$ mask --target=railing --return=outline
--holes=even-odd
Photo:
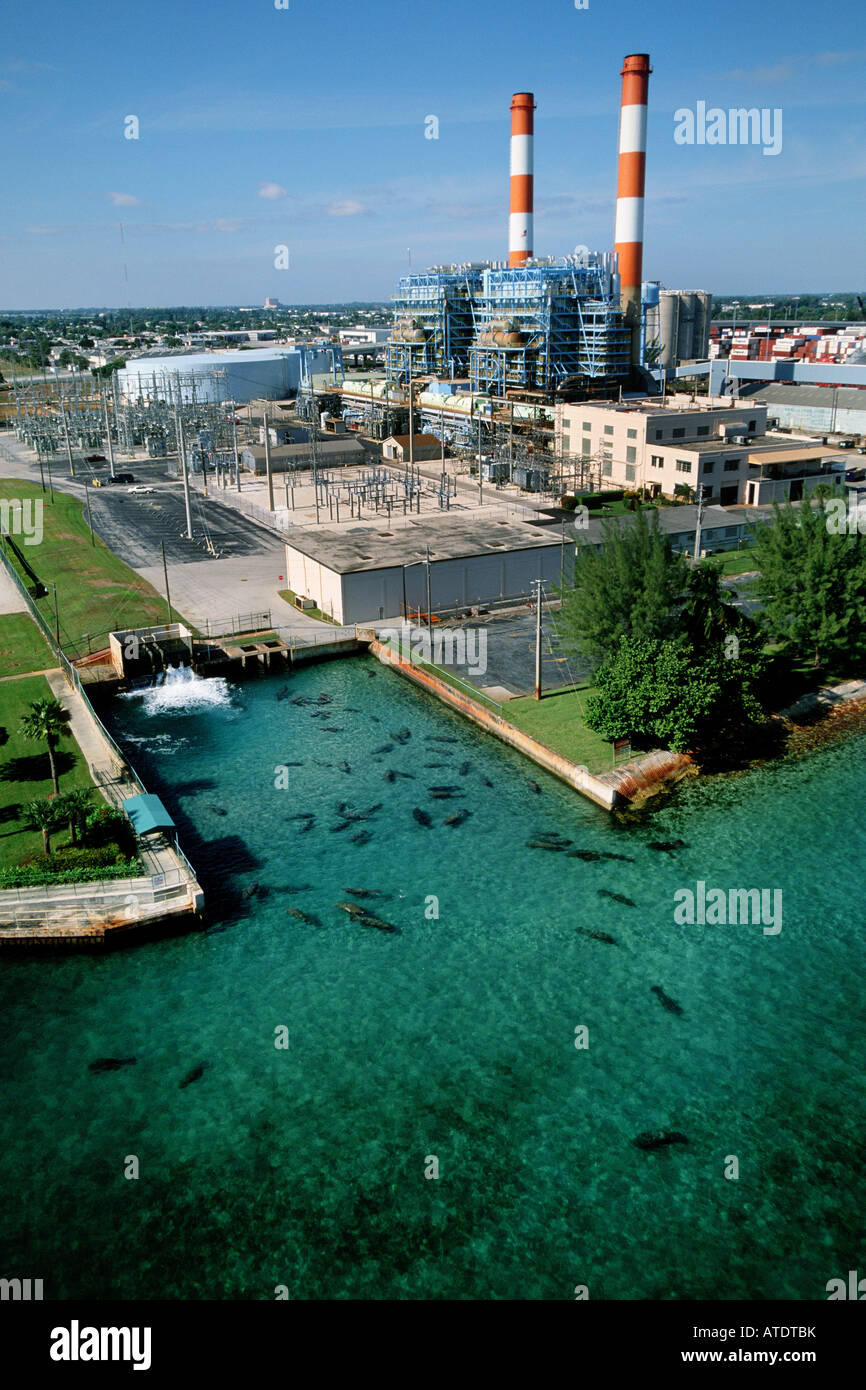
[[[294,649],[327,644],[340,641],[353,640],[357,638],[357,629],[355,625],[337,626],[330,626],[324,630],[301,630],[288,626],[275,625],[273,631],[280,635],[290,648]]]
[[[457,677],[448,669],[422,658],[415,658],[412,653],[411,646],[403,643],[401,639],[382,641],[382,645],[393,651],[409,664],[422,672],[426,671],[440,679],[444,685],[459,687],[459,693],[464,693],[470,699],[485,706],[498,716],[502,717],[502,704],[494,700],[475,687]]]
[[[256,613],[244,614],[229,618],[207,619],[200,631],[200,635],[205,638],[228,636],[272,630],[271,617],[270,611]]]

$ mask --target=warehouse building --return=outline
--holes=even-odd
[[[321,440],[317,442],[317,466],[322,469],[363,463],[365,456],[364,448],[357,440],[350,438]],[[270,464],[272,473],[278,473],[311,468],[312,456],[309,441],[281,445],[270,449]],[[257,475],[265,475],[267,468],[267,456],[264,444],[244,446],[240,451],[241,467]]]
[[[431,610],[438,615],[465,612],[505,600],[526,601],[534,594],[536,581],[541,578],[548,589],[561,581],[564,562],[567,567],[574,549],[564,546],[558,526],[554,534],[536,525],[512,521],[465,518],[449,520],[447,527],[435,520],[422,520],[392,532],[381,527],[359,526],[343,530],[326,530],[294,535],[286,547],[287,585],[300,598],[312,599],[317,607],[343,625],[402,617],[427,611],[428,564]]]
[[[768,416],[776,420],[780,427],[807,431],[825,435],[840,434],[866,437],[866,390],[855,387],[840,387],[813,385],[768,383],[742,383],[738,400],[754,395],[767,404]]]
[[[331,376],[335,386],[342,378],[342,360],[340,346],[321,343],[291,347],[191,353],[177,356],[131,358],[117,374],[120,392],[128,399],[161,400],[172,401],[179,395],[185,401],[224,401],[247,402],[257,398],[280,400],[295,394],[303,383],[313,377]]]

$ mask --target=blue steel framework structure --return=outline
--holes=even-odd
[[[446,269],[437,268],[401,277],[394,300],[394,330],[387,345],[386,369],[389,380],[406,384],[411,378],[436,375],[452,379],[467,374],[469,366],[469,351],[476,329],[475,302],[481,288],[482,268],[478,266],[454,266]]]
[[[474,304],[478,333],[469,353],[471,389],[501,396],[510,388],[551,392],[567,383],[609,386],[627,377],[630,366],[630,336],[622,318],[609,256],[595,256],[582,261],[575,257],[508,268],[489,268],[483,272],[481,291]]]

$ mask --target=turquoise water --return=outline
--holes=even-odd
[[[824,1298],[826,1280],[866,1264],[861,1221],[866,1195],[862,1059],[866,1034],[861,911],[854,867],[862,860],[866,741],[857,738],[798,762],[688,787],[647,825],[628,830],[369,660],[359,658],[309,668],[280,676],[119,698],[106,716],[147,785],[168,801],[208,894],[210,930],[103,956],[1,961],[3,1105],[1,1273],[44,1278],[46,1297],[272,1298],[279,1284],[294,1298],[572,1298],[575,1284],[588,1284],[591,1299]],[[784,928],[676,926],[673,893],[702,879],[712,886],[781,888]],[[386,893],[363,904],[400,930],[393,934],[363,927],[336,908],[356,887]],[[579,848],[629,857],[591,862],[525,845],[537,833],[564,835]],[[690,1143],[646,1153],[631,1140],[651,1128],[683,1131]],[[337,803],[380,810],[338,832]],[[136,1065],[96,1074],[87,1065],[99,1056],[137,1057]],[[371,752],[406,727],[412,737],[375,758]],[[274,767],[294,761],[287,790],[275,788]],[[430,785],[462,787],[452,800],[430,799]],[[677,838],[688,848],[657,853],[648,842]],[[650,990],[658,984],[683,1010],[671,1013]],[[473,814],[456,828],[441,821],[462,806]],[[122,1176],[128,1154],[139,1158],[139,1179]],[[727,1155],[739,1158],[739,1179],[724,1177]],[[273,1046],[280,1025],[289,1028],[289,1050]],[[439,1179],[424,1178],[429,1155],[439,1158]],[[616,945],[582,935],[579,927],[612,935]],[[589,1048],[574,1047],[578,1026],[589,1028]],[[328,692],[330,705],[290,703]],[[412,818],[415,806],[432,815],[431,829]],[[439,899],[438,921],[424,913],[430,895]],[[319,926],[288,915],[289,907],[319,918]],[[598,895],[618,891],[635,907]],[[386,783],[387,768],[412,774]],[[202,1062],[201,1078],[179,1084]]]

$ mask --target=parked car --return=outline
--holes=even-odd
[[[106,457],[98,453],[92,454],[84,457],[85,462],[91,463],[106,462]]]
[[[134,474],[121,472],[109,477],[104,480],[105,485],[115,485],[135,483]]]
[[[137,485],[129,487],[128,491],[130,494],[141,495],[155,495],[156,490],[152,487],[145,485]]]

